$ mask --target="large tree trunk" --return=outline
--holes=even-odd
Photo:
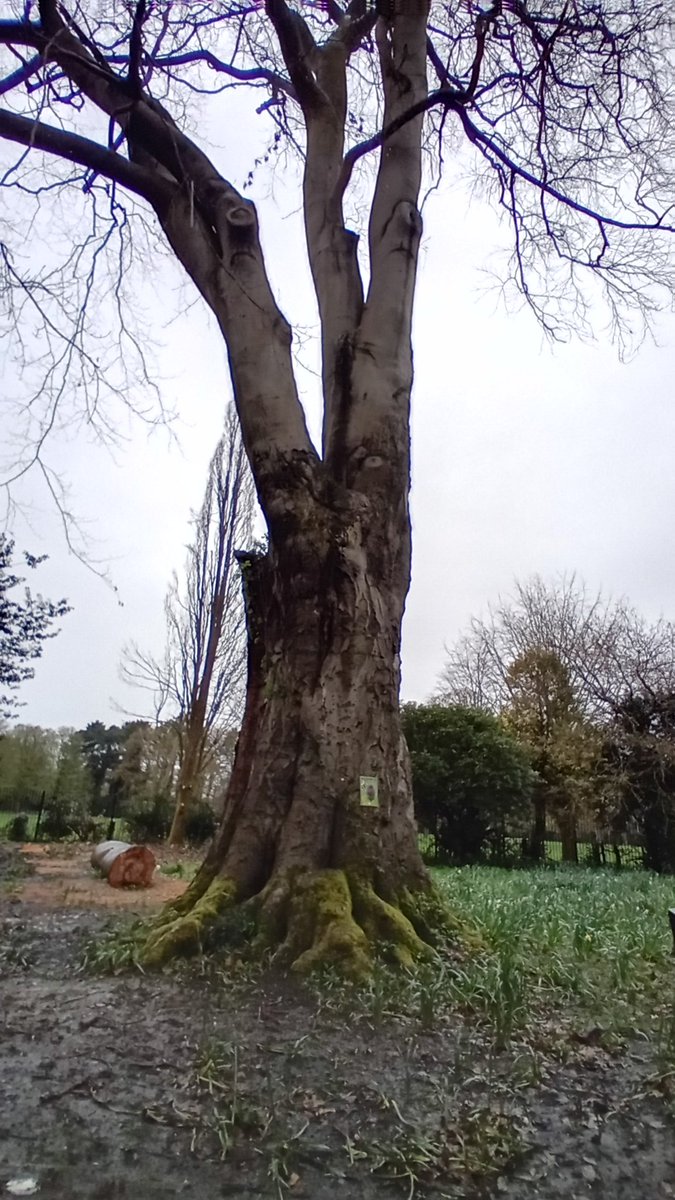
[[[265,1],[307,128],[304,207],[308,253],[321,316],[324,419],[321,457],[310,440],[293,370],[290,328],[278,308],[265,269],[255,209],[167,119],[149,106],[136,106],[129,131],[136,159],[188,183],[153,202],[167,239],[215,314],[227,345],[234,396],[259,499],[269,529],[269,554],[246,563],[250,655],[247,706],[221,826],[205,864],[183,899],[164,914],[148,940],[145,961],[158,962],[181,949],[198,949],[223,925],[222,911],[243,903],[254,916],[259,938],[300,970],[327,960],[359,976],[368,972],[376,943],[403,964],[428,951],[425,938],[441,918],[417,847],[407,756],[399,719],[400,631],[410,574],[409,423],[413,372],[411,334],[414,289],[422,225],[417,206],[421,177],[422,116],[401,119],[426,97],[426,0],[400,0],[388,16],[366,16],[377,42],[387,136],[383,141],[369,220],[369,281],[364,293],[354,235],[345,227],[342,206],[346,183],[347,62],[363,37],[362,16],[349,15],[320,47],[286,0]]]
[[[395,959],[406,962],[425,951],[427,876],[419,852],[413,814],[408,758],[399,718],[400,630],[408,575],[399,565],[409,559],[404,530],[396,553],[388,537],[343,497],[334,506],[312,505],[304,530],[294,530],[277,550],[243,561],[249,624],[249,673],[247,705],[222,824],[203,869],[188,892],[151,936],[145,957],[156,962],[180,949],[195,949],[209,940],[209,930],[225,906],[249,901],[261,940],[279,948],[281,959],[302,970],[324,961],[338,962],[356,975],[368,971],[374,942],[383,943]]]

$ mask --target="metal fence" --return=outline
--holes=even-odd
[[[54,803],[54,799],[44,790],[33,790],[11,791],[0,789],[0,840],[11,840],[19,842],[49,841],[49,831],[44,828],[46,817]],[[97,819],[101,836],[113,838],[122,822],[121,816],[113,811],[101,814]],[[74,826],[72,830],[64,830],[66,836],[79,837],[84,841],[91,840],[89,832]]]
[[[612,867],[616,869],[641,869],[645,867],[646,849],[641,831],[637,826],[628,827],[620,833],[592,826],[578,826],[575,839],[563,839],[558,829],[547,829],[534,854],[531,834],[518,830],[505,829],[492,831],[482,846],[480,854],[471,861],[482,864],[500,866],[512,866],[553,865],[565,862],[594,867]],[[420,834],[420,844],[423,856],[427,862],[433,865],[452,863],[456,865],[468,865],[455,855],[449,854],[433,831]]]
[[[550,865],[567,861],[590,866],[636,869],[645,866],[645,848],[641,832],[637,825],[627,826],[620,834],[600,827],[586,824],[577,827],[573,854],[568,839],[564,842],[558,830],[548,828],[540,844],[541,853],[533,858],[530,835],[527,831],[503,829],[490,833],[476,862],[506,866],[526,866],[537,862]],[[50,807],[50,800],[45,791],[36,790],[19,792],[0,792],[0,839],[10,839],[22,842],[35,842],[49,839],[43,827],[43,817]],[[449,861],[461,866],[462,860],[447,854],[433,831],[420,833],[420,846],[426,862],[439,865]],[[124,832],[122,814],[111,811],[100,815],[100,836],[111,838]],[[91,840],[86,834],[82,834],[83,840]]]

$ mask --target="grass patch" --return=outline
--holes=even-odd
[[[83,948],[80,961],[80,970],[93,974],[110,975],[118,975],[134,969],[142,972],[143,968],[140,964],[140,954],[147,936],[147,923],[140,919],[126,920],[122,919],[110,924],[100,933],[86,942]]]
[[[673,881],[643,872],[621,874],[573,869],[514,872],[496,868],[465,868],[435,871],[436,882],[455,912],[478,925],[491,952],[460,965],[449,982],[456,1001],[469,1013],[485,1014],[493,1025],[496,1044],[505,1044],[514,1032],[554,1009],[576,1026],[596,1027],[596,1038],[607,1043],[637,1034],[653,1041],[664,1022],[672,991],[672,943],[666,914],[673,897]]]
[[[429,1031],[459,1017],[488,1033],[494,1050],[502,1051],[515,1042],[525,1042],[533,1052],[555,1050],[560,1057],[585,1044],[610,1050],[637,1036],[659,1048],[675,1062],[675,1005],[672,999],[673,957],[667,910],[673,899],[673,881],[642,872],[620,874],[576,868],[513,871],[497,868],[437,868],[434,881],[456,916],[480,931],[486,950],[466,954],[449,944],[436,964],[424,964],[405,972],[378,964],[371,980],[361,988],[350,987],[335,972],[325,972],[312,983],[320,1009],[336,1016],[367,1020],[375,1029],[396,1021],[413,1022],[420,1031]]]
[[[174,878],[191,882],[196,874],[200,864],[196,861],[187,862],[179,860],[174,862],[164,863],[159,865],[159,872],[167,877]]]

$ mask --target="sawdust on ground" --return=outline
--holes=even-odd
[[[147,888],[112,888],[90,865],[92,845],[29,844],[21,846],[21,852],[32,869],[32,873],[22,880],[17,890],[22,903],[45,907],[65,907],[122,910],[140,913],[154,911],[183,892],[187,884],[185,879],[163,875],[159,870],[160,864],[178,861],[177,857],[166,852],[164,847],[152,847],[159,863],[151,886]],[[181,854],[180,858],[184,863],[186,856]]]

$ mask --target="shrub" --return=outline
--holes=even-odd
[[[200,844],[213,837],[216,829],[216,820],[214,812],[207,804],[202,802],[194,806],[186,819],[185,830],[187,841],[193,844]]]
[[[500,858],[500,831],[506,822],[515,823],[528,811],[532,784],[532,773],[526,753],[496,718],[486,713],[457,705],[447,706],[406,704],[402,710],[403,726],[411,757],[413,792],[417,819],[422,830],[433,835],[444,859],[460,864]]]
[[[25,813],[19,813],[12,819],[7,828],[7,834],[10,840],[19,842],[23,842],[27,840],[28,836],[29,816]]]
[[[172,811],[172,802],[163,792],[150,797],[136,800],[129,810],[125,815],[130,839],[135,842],[141,842],[164,840],[167,836],[171,825]]]
[[[65,796],[52,796],[45,804],[40,829],[41,837],[50,840],[59,840],[67,838],[79,837],[81,828],[87,816],[82,807],[74,804]]]

